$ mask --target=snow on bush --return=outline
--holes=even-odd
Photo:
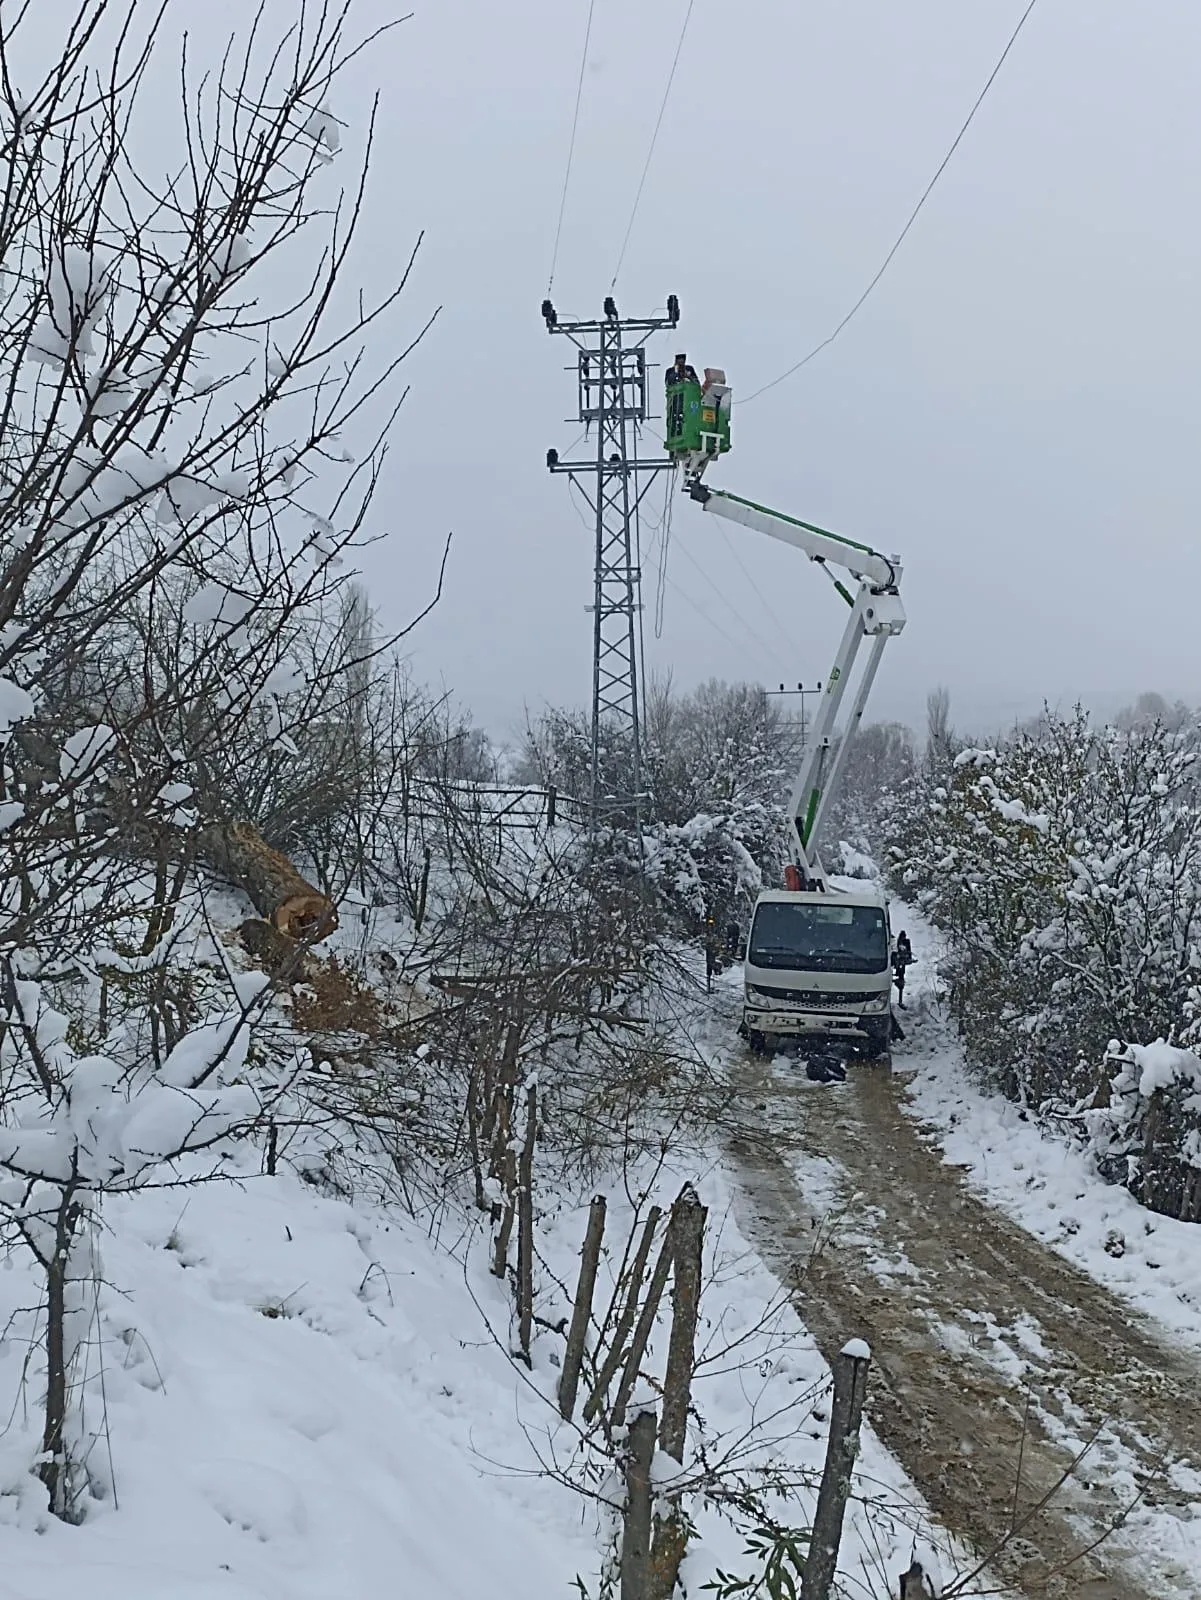
[[[1196,729],[1141,722],[1123,729],[1097,727],[1079,709],[1071,718],[1050,715],[993,748],[969,748],[916,777],[893,806],[888,864],[893,884],[948,934],[951,1005],[973,1063],[1023,1105],[1069,1117],[1093,1141],[1101,1168],[1157,1207],[1184,1216],[1196,1202],[1188,1174],[1148,1181],[1148,1165],[1190,1164],[1197,1137],[1179,1077],[1146,1093],[1147,1061],[1136,1052],[1188,1044],[1201,1035],[1201,793]],[[1152,1137],[1154,1158],[1134,1154],[1139,1140]]]

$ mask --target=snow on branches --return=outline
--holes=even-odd
[[[341,69],[390,23],[353,39],[346,4],[301,11],[280,39],[255,22],[223,43],[219,62],[199,63],[172,5],[145,9],[74,0],[28,40],[24,8],[0,16],[0,134],[6,179],[0,197],[0,841],[0,1230],[28,1246],[45,1277],[45,1426],[38,1469],[57,1515],[75,1508],[68,1433],[71,1285],[96,1267],[91,1217],[102,1193],[158,1181],[254,1124],[293,1070],[261,1045],[261,983],[177,958],[176,942],[205,826],[275,814],[275,838],[287,843],[348,727],[361,743],[367,714],[339,619],[349,575],[336,575],[355,539],[374,536],[371,506],[400,393],[396,371],[421,334],[394,321],[411,258],[373,301],[341,289],[363,213],[374,107],[366,107],[364,153],[341,193],[343,129],[334,112]],[[179,62],[160,93],[172,42]]]
[[[1071,718],[1048,715],[995,748],[963,750],[941,770],[917,777],[893,813],[890,860],[893,882],[949,934],[953,1006],[971,1056],[1005,1091],[1035,1109],[1052,1108],[1089,1129],[1106,1170],[1142,1192],[1146,1162],[1124,1160],[1147,1130],[1147,1108],[1155,1103],[1159,1138],[1169,1137],[1178,1160],[1196,1160],[1196,1135],[1184,1111],[1196,1096],[1180,1077],[1150,1086],[1145,1053],[1201,1038],[1201,775],[1196,727],[1143,722],[1123,729],[1093,725],[1079,709]],[[1169,1100],[1179,1114],[1164,1120]]]

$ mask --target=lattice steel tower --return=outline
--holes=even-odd
[[[605,298],[602,319],[560,321],[549,299],[541,309],[549,332],[566,335],[577,348],[578,421],[595,443],[594,453],[583,460],[561,461],[556,450],[547,451],[549,471],[567,474],[589,502],[595,521],[595,568],[593,612],[593,680],[590,763],[592,828],[607,820],[639,823],[642,797],[640,704],[642,667],[640,644],[641,578],[637,530],[640,504],[655,477],[675,464],[667,456],[640,457],[641,432],[648,419],[646,344],[652,334],[677,327],[679,302],[669,295],[665,317],[620,318],[612,296]],[[610,740],[618,753],[615,761],[606,759]]]

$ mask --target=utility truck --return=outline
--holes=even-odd
[[[788,860],[783,887],[759,893],[745,946],[742,1031],[753,1049],[764,1052],[789,1039],[821,1051],[835,1047],[860,1056],[887,1056],[892,1035],[892,940],[885,896],[869,886],[851,891],[831,883],[818,852],[821,829],[889,640],[900,634],[906,619],[899,592],[902,570],[899,558],[703,483],[704,471],[730,449],[731,391],[721,370],[706,368],[704,381],[667,382],[667,451],[682,466],[684,491],[706,512],[790,544],[824,571],[847,610],[845,628],[804,748],[785,816]]]

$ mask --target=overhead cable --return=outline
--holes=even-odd
[[[547,289],[548,298],[552,289],[556,270],[577,135],[583,88],[596,0],[589,0],[586,29],[580,62],[573,117],[560,201]]]
[[[743,406],[786,380],[804,367],[833,342],[852,320],[881,280],[911,229],[942,174],[950,162],[985,99],[1038,0],[1029,1],[966,118],[881,265],[859,298],[830,334],[785,372],[739,401]]]
[[[669,74],[638,185],[633,205],[610,286],[611,290],[615,288],[624,260],[667,106],[686,35],[696,0],[689,0]]]
[[[788,630],[763,593],[738,553],[724,526],[719,522],[718,527],[725,545],[768,616],[783,636]]]
[[[654,637],[659,640],[663,633],[668,560],[674,501],[674,473],[666,474],[666,486],[664,507],[659,527],[659,554],[654,619]]]

